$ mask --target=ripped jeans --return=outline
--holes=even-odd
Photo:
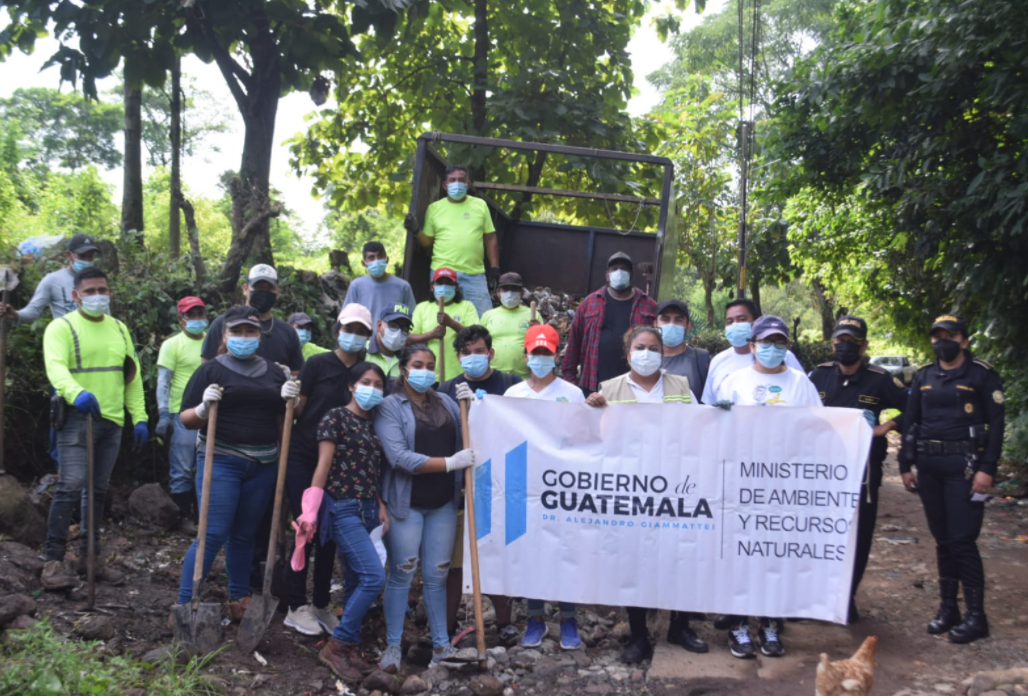
[[[384,606],[388,645],[400,646],[411,584],[420,561],[422,570],[424,603],[435,649],[443,647],[450,643],[446,620],[446,587],[456,532],[457,513],[454,504],[450,502],[436,509],[423,509],[411,508],[408,517],[404,519],[392,518],[385,542],[387,548],[389,572],[384,594]]]

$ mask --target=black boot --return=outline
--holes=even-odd
[[[984,587],[969,587],[965,584],[964,593],[967,612],[964,622],[949,631],[949,640],[954,643],[965,644],[989,636],[989,628],[984,609]]]
[[[961,623],[961,617],[957,600],[957,596],[959,588],[959,581],[955,579],[939,578],[939,584],[941,604],[935,617],[929,623],[926,631],[930,634],[942,634]]]
[[[172,493],[171,497],[179,509],[181,518],[179,526],[179,531],[187,535],[197,535],[197,529],[192,518],[192,505],[195,500],[194,491],[178,493]]]
[[[691,652],[698,653],[705,653],[709,651],[708,644],[691,629],[688,617],[680,613],[672,619],[668,630],[667,639],[669,643],[676,644]]]

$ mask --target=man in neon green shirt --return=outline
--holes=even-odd
[[[315,344],[311,341],[314,324],[309,315],[303,312],[299,312],[291,314],[287,321],[296,331],[299,340],[301,344],[304,361],[317,354],[326,353],[333,350],[324,348]]]
[[[457,272],[449,268],[440,268],[433,273],[433,285],[434,299],[417,304],[413,316],[413,328],[407,344],[426,343],[437,356],[436,367],[437,381],[441,382],[454,378],[463,372],[453,345],[453,341],[458,333],[467,325],[478,324],[479,317],[475,307],[470,301],[464,299],[457,281]],[[445,311],[439,311],[438,299],[442,299],[446,307]],[[445,375],[441,369],[444,362]],[[438,340],[442,340],[441,348]]]
[[[489,332],[492,338],[492,344],[495,355],[490,364],[497,370],[527,379],[529,375],[524,348],[524,340],[529,327],[540,324],[538,320],[532,320],[530,308],[523,304],[523,296],[524,288],[521,276],[515,272],[509,272],[500,276],[497,294],[501,306],[489,310],[481,318],[481,323]]]
[[[180,531],[188,535],[196,535],[195,520],[198,510],[194,487],[197,431],[184,428],[179,417],[182,395],[192,375],[202,362],[201,351],[208,322],[206,306],[200,298],[191,296],[180,299],[177,305],[178,321],[183,331],[162,342],[157,361],[158,369],[157,400],[160,418],[154,433],[169,442],[169,468],[171,496],[179,508],[181,514]]]
[[[57,394],[71,407],[57,435],[60,468],[57,489],[50,507],[42,583],[45,588],[62,588],[75,578],[65,574],[62,566],[70,520],[77,501],[81,500],[84,533],[78,567],[80,575],[84,572],[88,537],[95,532],[87,530],[88,510],[91,505],[98,514],[102,513],[107,487],[120,446],[127,409],[134,425],[134,439],[137,447],[145,444],[149,437],[139,364],[129,331],[123,323],[108,315],[111,295],[107,275],[97,267],[89,267],[76,274],[72,296],[79,309],[48,324],[44,337],[44,358],[47,375]],[[93,415],[94,500],[87,501],[87,415]],[[122,575],[102,565],[96,571],[96,579],[116,584],[124,580]]]
[[[421,245],[432,250],[432,271],[445,267],[455,270],[465,298],[471,302],[480,316],[492,308],[483,260],[483,246],[490,265],[488,272],[489,279],[496,280],[500,277],[499,258],[499,246],[489,208],[483,199],[467,195],[468,183],[468,169],[462,165],[451,165],[446,168],[443,183],[447,196],[431,204],[426,211],[424,228],[419,233],[417,219],[410,213],[405,219],[405,227],[409,233],[414,234]]]

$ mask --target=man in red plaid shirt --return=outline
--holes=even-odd
[[[627,373],[629,369],[624,351],[624,334],[632,326],[654,324],[657,303],[643,291],[632,286],[631,277],[634,265],[630,257],[623,252],[617,252],[608,259],[606,278],[607,285],[586,297],[577,309],[571,327],[562,366],[562,374],[564,379],[579,386],[587,396],[596,391],[600,382]]]

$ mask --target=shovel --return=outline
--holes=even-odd
[[[282,498],[294,411],[294,400],[289,400],[287,404],[279,460],[272,521],[267,557],[265,565],[262,593],[252,597],[241,622],[236,644],[246,655],[254,651],[268,628],[279,606],[279,599],[272,595],[272,583],[274,575],[277,545],[281,516]]]
[[[86,416],[86,444],[87,466],[87,567],[87,610],[95,610],[95,571],[96,567],[95,554],[95,544],[96,536],[94,511],[95,507],[95,471],[94,448],[94,432],[93,415],[89,412]]]
[[[210,402],[205,455],[205,469],[203,479],[191,600],[189,604],[180,604],[173,609],[174,634],[175,640],[187,646],[192,654],[209,654],[221,645],[222,632],[220,603],[200,603],[200,587],[203,580],[203,565],[205,550],[212,472],[214,465],[214,449],[218,407],[218,401]]]
[[[4,459],[4,439],[5,429],[4,418],[5,396],[6,362],[7,336],[7,320],[0,318],[0,475],[5,474]],[[2,288],[2,295],[0,295],[0,303],[6,306],[9,302],[9,292],[18,286],[19,279],[9,266],[0,267],[0,288]]]

